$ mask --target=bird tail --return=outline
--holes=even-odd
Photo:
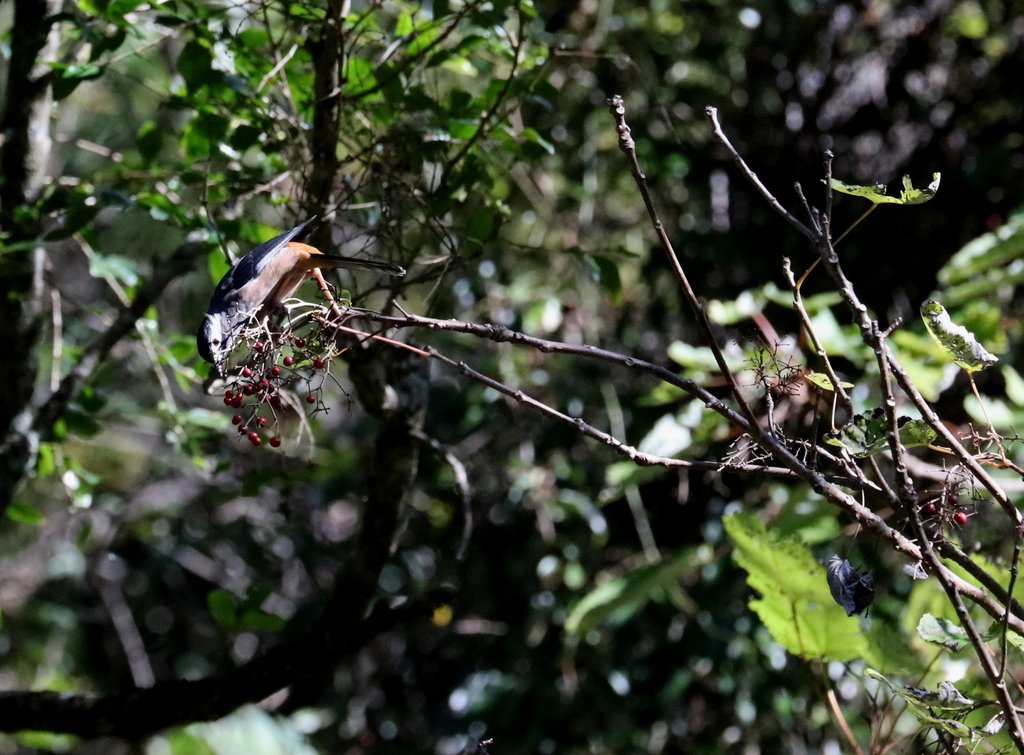
[[[311,261],[316,263],[318,267],[329,268],[361,269],[379,272],[395,276],[404,276],[406,272],[405,268],[396,264],[373,260],[326,254],[318,254],[311,258]]]

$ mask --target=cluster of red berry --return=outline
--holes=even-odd
[[[920,513],[923,519],[941,529],[952,527],[961,527],[966,524],[970,516],[965,508],[959,504],[959,491],[953,488],[943,490],[939,495],[922,502]]]
[[[280,431],[282,409],[289,401],[298,407],[298,399],[292,398],[297,385],[304,385],[304,401],[319,411],[325,409],[321,400],[322,386],[329,372],[329,357],[325,354],[326,345],[316,338],[309,342],[305,338],[285,335],[278,344],[271,340],[255,340],[248,344],[249,351],[246,360],[230,369],[222,402],[230,408],[243,410],[232,416],[231,423],[237,428],[238,436],[247,438],[254,446],[263,445],[265,433],[271,433],[267,441],[271,447],[279,447],[282,443]]]

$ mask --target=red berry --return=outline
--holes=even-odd
[[[252,350],[258,353],[264,349],[265,345],[262,341],[257,341],[252,345]]]
[[[284,357],[283,362],[285,366],[291,366],[295,363],[293,362],[295,361],[293,357],[289,355]]]
[[[936,511],[936,506],[934,502],[930,502],[925,505],[925,509],[926,513],[930,514],[934,514]]]
[[[280,367],[275,365],[271,368],[270,372],[273,377],[279,377],[282,372]]]
[[[234,408],[240,408],[243,403],[243,397],[236,394],[231,400],[231,406]]]
[[[246,384],[243,389],[243,393],[247,396],[253,395],[256,391],[256,387],[251,384]]]
[[[224,396],[226,398],[231,398],[235,395],[235,391],[230,389],[229,389],[225,391]]]
[[[281,406],[282,400],[279,395],[273,395],[269,397],[269,402],[273,408],[278,408]]]
[[[225,396],[223,400],[223,403],[228,406],[232,406],[234,402],[234,397],[232,396]]]
[[[234,425],[240,425],[243,420],[243,416],[240,414],[235,414],[230,421]]]
[[[270,384],[268,379],[265,378],[259,382],[258,387],[258,388],[262,390],[266,390],[269,386]]]
[[[326,366],[326,362],[322,357],[317,357],[314,361],[313,364],[316,369],[322,369]]]
[[[241,375],[246,378],[251,377],[252,373],[252,370],[248,367],[244,367],[241,371]]]
[[[269,439],[269,444],[273,447],[279,447],[281,444],[281,438],[278,436],[274,436]]]
[[[300,337],[294,339],[294,343],[296,347],[300,348],[304,347],[306,343],[305,339],[304,339]]]
[[[968,516],[965,512],[961,511],[957,511],[954,515],[954,520],[960,525],[964,525],[968,520]]]
[[[317,400],[316,396],[313,394],[309,394],[306,398],[306,402],[310,404],[315,404]]]
[[[248,432],[248,438],[253,445],[259,445],[262,441],[259,433],[255,431]]]
[[[257,424],[261,427],[263,427],[267,425],[269,421],[266,417],[259,416],[257,420]]]

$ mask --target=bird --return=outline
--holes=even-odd
[[[223,368],[240,335],[254,318],[281,306],[317,268],[339,268],[371,270],[395,276],[405,275],[405,268],[389,263],[327,254],[314,247],[294,240],[317,218],[314,217],[252,249],[229,269],[215,289],[197,336],[197,350],[202,359],[213,365],[219,375],[223,375]]]

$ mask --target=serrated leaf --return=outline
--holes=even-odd
[[[796,538],[780,536],[769,532],[755,515],[745,512],[724,517],[723,524],[735,546],[733,558],[748,574],[748,585],[762,596],[749,604],[775,639],[790,652],[804,657],[843,660],[864,657],[868,650],[867,641],[857,622],[849,620],[844,611],[833,600],[828,587],[824,567],[816,561],[808,548]]]
[[[831,379],[828,375],[824,373],[810,372],[803,375],[804,379],[813,385],[823,390],[834,392],[835,388]],[[844,381],[840,381],[840,386],[845,389],[852,389],[855,385]]]
[[[969,330],[952,322],[943,305],[935,301],[926,301],[921,307],[921,314],[928,331],[948,355],[956,364],[969,372],[985,369],[998,361],[997,357],[986,350]]]
[[[970,643],[966,631],[958,625],[946,619],[926,613],[920,619],[917,629],[918,634],[924,641],[941,646],[953,652],[958,652],[971,644]]]
[[[855,415],[851,421],[837,431],[826,434],[825,443],[846,448],[854,457],[863,458],[889,450],[888,437],[888,423],[886,419],[884,409],[877,407],[869,412]],[[901,416],[897,418],[900,441],[904,447],[927,446],[936,439],[936,432],[923,420]]]
[[[934,197],[937,192],[940,182],[941,174],[937,172],[933,174],[931,183],[923,189],[915,189],[909,176],[903,176],[902,181],[902,189],[899,197],[887,195],[885,184],[877,184],[872,186],[849,184],[837,179],[831,179],[831,188],[838,192],[867,199],[875,204],[888,204],[911,205],[920,204],[928,201]]]

